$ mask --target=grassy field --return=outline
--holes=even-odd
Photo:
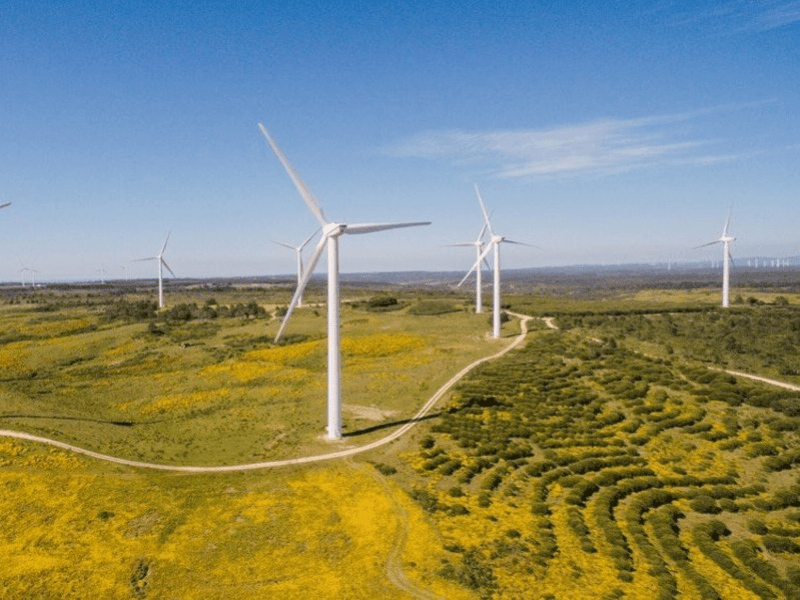
[[[288,333],[294,343],[277,346],[272,343],[278,319],[230,317],[181,321],[108,319],[103,306],[42,310],[40,305],[4,307],[0,314],[0,328],[7,332],[0,350],[0,371],[3,385],[0,426],[25,430],[128,459],[178,464],[233,464],[277,459],[329,450],[331,446],[316,439],[324,432],[326,393],[325,307],[308,306],[295,311]],[[343,307],[341,322],[345,443],[364,443],[383,433],[374,427],[409,418],[445,380],[475,358],[488,354],[498,344],[487,339],[485,318],[454,304],[455,311],[435,316],[417,316],[409,312],[413,304],[401,311],[371,312],[358,305]],[[512,333],[515,325],[509,322],[505,328]]]
[[[0,483],[3,487],[0,546],[9,559],[0,565],[0,597],[217,598],[327,597],[362,598],[800,598],[800,408],[800,394],[730,376],[707,367],[734,368],[796,382],[800,298],[788,293],[753,292],[727,313],[717,309],[713,291],[641,290],[593,298],[564,298],[536,295],[506,297],[514,312],[556,316],[557,332],[535,321],[526,346],[471,372],[433,415],[400,440],[349,460],[222,475],[173,475],[113,465],[27,442],[0,439]],[[219,309],[217,317],[177,320],[178,312],[128,319],[110,316],[117,298],[97,296],[0,305],[0,427],[43,435],[118,457],[172,464],[234,464],[314,454],[362,444],[392,432],[462,366],[509,343],[488,338],[488,314],[473,315],[469,296],[406,293],[385,311],[369,305],[375,291],[351,290],[342,311],[344,441],[323,442],[325,390],[325,311],[312,293],[291,322],[289,344],[274,346],[275,314],[288,292],[238,291],[187,291],[173,302]],[[247,317],[222,316],[225,308],[255,300],[270,314]],[[520,330],[514,320],[503,327],[505,337]]]

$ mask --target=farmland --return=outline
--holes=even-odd
[[[5,597],[83,597],[89,588],[112,598],[329,596],[406,598],[800,598],[800,457],[798,445],[800,393],[730,375],[727,368],[800,384],[800,297],[790,291],[753,291],[726,313],[715,307],[714,292],[670,290],[607,292],[600,298],[523,293],[507,297],[512,312],[554,317],[555,330],[536,320],[523,347],[473,369],[425,420],[398,441],[347,460],[222,475],[174,475],[109,464],[17,439],[0,441],[0,476],[4,488],[2,545],[9,560],[0,570]],[[300,309],[287,345],[270,342],[285,295],[249,291],[223,294],[185,293],[183,317],[135,313],[143,297],[66,300],[62,297],[2,304],[0,428],[31,432],[115,456],[173,465],[236,464],[328,452],[332,444],[318,439],[324,427],[324,305]],[[488,315],[474,315],[467,294],[403,292],[396,303],[382,302],[376,290],[352,290],[343,314],[343,384],[345,436],[341,447],[362,445],[390,433],[466,363],[495,352],[520,330],[515,320],[505,324],[500,342],[486,338]],[[234,308],[253,302],[262,309],[236,315]]]

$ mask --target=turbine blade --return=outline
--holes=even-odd
[[[483,237],[485,233],[487,228],[487,224],[485,222],[476,240],[475,244],[481,243]]]
[[[161,262],[172,275],[173,277],[177,277],[176,276],[172,270],[163,258],[160,258]]]
[[[328,223],[326,219],[319,203],[308,187],[304,182],[278,146],[267,129],[259,122],[258,127],[278,159],[284,168],[308,207],[321,226],[325,226]]]
[[[163,255],[171,234],[171,230],[167,235],[165,241],[159,254],[159,256]]]
[[[318,228],[310,235],[309,235],[307,239],[299,246],[298,250],[302,250],[311,240],[320,230],[322,228]]]
[[[279,241],[269,240],[273,243],[290,249],[294,251],[296,251],[295,247],[288,244]]]
[[[157,256],[153,256],[155,257],[151,257],[136,259],[132,259],[131,262],[137,262],[153,260],[157,260],[160,258]]]
[[[721,240],[718,240],[711,242],[698,246],[692,248],[694,249],[698,249],[700,248],[709,246],[714,245],[721,242],[719,241]]]
[[[476,269],[480,263],[480,261],[479,261],[474,264],[462,279],[457,285],[456,287],[460,287],[469,277]]]
[[[494,236],[490,221],[489,215],[487,212],[479,191],[478,185],[474,183],[475,189],[481,208],[484,217],[485,223],[490,235]]]
[[[283,321],[276,334],[274,341],[277,343],[280,339],[291,315],[315,269],[327,242],[327,237],[323,236],[317,245],[306,267],[303,271],[301,279],[290,303]]]
[[[429,222],[409,222],[387,223],[370,223],[347,225],[344,229],[344,233],[351,234],[363,234],[392,229],[418,226],[429,225],[432,223],[428,221]]]
[[[484,261],[489,252],[493,246],[493,244],[489,244],[485,250],[481,254],[468,272],[457,286],[458,287],[462,285],[475,269],[479,268],[480,264]]]
[[[513,244],[517,245],[521,245],[529,247],[536,248],[542,250],[539,247],[531,244],[512,240],[506,238],[502,241]]]
[[[0,204],[0,209],[10,206],[12,203],[13,202],[8,202],[1,205]]]
[[[722,237],[727,237],[728,235],[728,231],[732,214],[732,207],[733,209],[732,205],[731,207],[728,212],[728,213],[724,227]]]

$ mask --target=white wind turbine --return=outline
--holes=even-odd
[[[453,244],[450,246],[457,247],[463,247],[472,246],[476,248],[476,255],[479,263],[481,260],[481,255],[484,249],[484,245],[483,237],[487,227],[485,222],[479,234],[479,235],[474,242],[468,242]],[[480,267],[476,269],[476,304],[475,313],[482,313],[482,270]]]
[[[730,267],[732,259],[729,246],[736,238],[730,236],[728,230],[730,224],[732,209],[730,209],[723,230],[722,235],[719,239],[712,242],[695,247],[695,249],[713,245],[721,242],[723,246],[723,278],[722,301],[722,308],[729,308],[730,278]]]
[[[300,285],[303,273],[302,250],[311,240],[320,229],[316,229],[300,246],[296,247],[286,243],[272,240],[273,243],[290,249],[296,252],[297,262],[297,275],[298,287]],[[298,299],[297,306],[302,306],[302,294]]]
[[[162,247],[158,254],[154,256],[140,259],[136,259],[136,261],[143,261],[154,260],[158,261],[158,288],[159,308],[163,308],[163,267],[166,267],[169,272],[175,277],[174,273],[166,262],[163,257],[171,232],[169,232]]]
[[[497,235],[493,232],[491,225],[489,216],[483,203],[477,184],[475,184],[475,189],[481,208],[486,226],[491,238],[489,244],[486,248],[478,257],[478,259],[459,284],[459,286],[464,282],[475,269],[480,269],[481,262],[488,255],[489,251],[494,250],[494,263],[493,270],[494,274],[493,297],[493,338],[500,338],[500,243],[510,243],[520,245],[530,246],[532,245],[507,239],[503,236]]]
[[[341,439],[340,355],[339,326],[339,286],[338,241],[341,234],[363,234],[390,229],[426,225],[431,222],[376,223],[350,224],[331,222],[327,220],[317,200],[289,162],[266,128],[259,122],[258,127],[289,176],[309,209],[322,227],[322,236],[314,251],[302,276],[283,321],[274,339],[279,340],[294,308],[297,304],[326,246],[328,251],[328,375],[327,435],[330,440]]]

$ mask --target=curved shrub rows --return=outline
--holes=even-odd
[[[662,599],[686,597],[723,598],[748,593],[765,598],[800,598],[800,569],[796,567],[800,544],[800,454],[797,450],[800,419],[788,406],[800,396],[667,358],[656,358],[628,349],[610,336],[595,338],[581,331],[578,317],[569,331],[540,333],[523,348],[494,363],[481,365],[463,382],[418,449],[405,457],[427,483],[416,495],[440,525],[455,559],[442,567],[448,573],[457,572],[466,554],[477,561],[490,587],[474,587],[486,597],[516,597],[527,581],[530,598],[606,598],[655,596]],[[595,329],[609,319],[613,328],[626,328],[625,316],[592,317]],[[657,316],[634,315],[635,322],[662,318]],[[698,552],[708,560],[695,564],[691,558]]]

